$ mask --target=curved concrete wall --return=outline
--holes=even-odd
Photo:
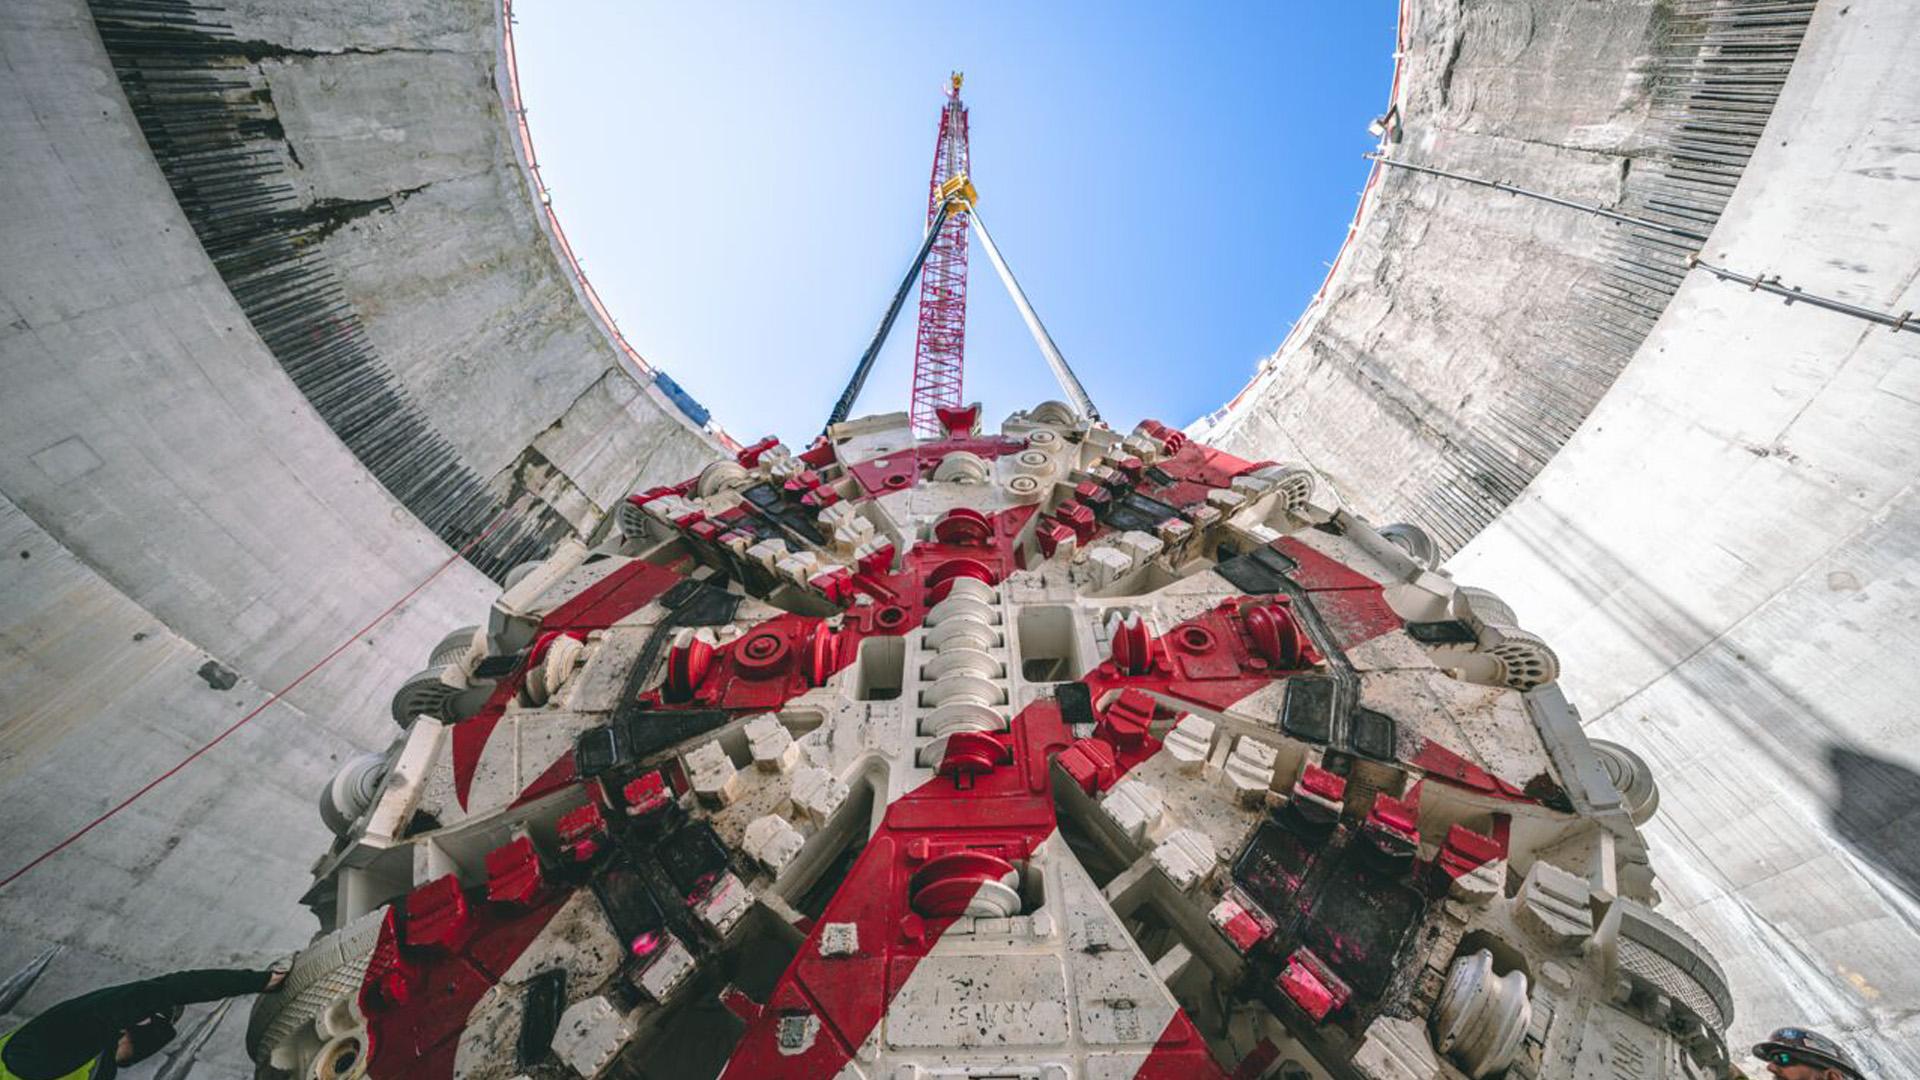
[[[1419,520],[1447,553],[1456,550],[1511,502],[1599,400],[1656,319],[1697,243],[1434,176],[1378,166],[1337,266],[1288,339],[1235,401],[1194,427],[1197,435],[1238,454],[1303,461],[1327,476],[1348,504],[1377,521]],[[1782,6],[1691,0],[1569,4],[1553,0],[1429,3],[1408,0],[1402,11],[1400,59],[1383,150],[1387,157],[1611,207],[1694,233],[1705,229],[1734,185],[1788,64],[1804,17],[1743,16],[1742,11]],[[1736,82],[1735,103],[1707,75]]]
[[[0,236],[0,536],[0,775],[7,783],[0,874],[10,873],[252,710],[422,582],[408,603],[208,755],[0,895],[0,969],[9,972],[53,942],[67,948],[19,1011],[110,981],[187,966],[257,960],[301,942],[308,929],[288,916],[325,841],[313,798],[340,760],[389,740],[388,698],[445,632],[483,617],[501,570],[565,534],[588,531],[633,485],[687,476],[720,451],[621,355],[582,303],[542,229],[500,96],[497,10],[491,4],[357,5],[323,11],[275,3],[227,4],[223,15],[179,7],[192,33],[130,56],[113,4],[30,0],[0,11]],[[167,99],[205,94],[218,79],[224,130],[196,130]],[[237,1036],[221,1040],[206,1074],[242,1075]],[[273,188],[269,211],[241,217],[233,192]],[[212,157],[240,152],[244,175],[209,172]],[[430,469],[392,449],[430,446]],[[354,380],[343,398],[325,380]]]
[[[1920,1035],[1910,1003],[1920,995],[1920,754],[1915,753],[1915,591],[1920,582],[1913,483],[1920,466],[1920,336],[1760,295],[1685,267],[1685,253],[1882,311],[1920,309],[1920,90],[1902,61],[1920,41],[1920,12],[1893,0],[1820,5],[1802,32],[1790,4],[1410,4],[1396,102],[1401,134],[1391,156],[1712,233],[1703,246],[1450,179],[1383,170],[1369,189],[1344,256],[1301,325],[1236,402],[1195,427],[1236,452],[1314,464],[1353,508],[1379,520],[1414,520],[1436,536],[1460,579],[1499,590],[1565,660],[1563,682],[1596,734],[1637,748],[1654,765],[1665,796],[1651,831],[1669,911],[1694,928],[1735,980],[1737,1046],[1785,1023],[1807,1023],[1843,1037],[1876,1076],[1920,1075]],[[1746,34],[1738,61],[1714,44],[1716,29]],[[1687,74],[1743,76],[1705,89]]]
[[[1452,561],[1460,578],[1498,588],[1566,660],[1565,685],[1595,734],[1639,748],[1661,777],[1662,810],[1650,827],[1670,913],[1694,926],[1734,980],[1743,1037],[1796,1021],[1827,1029],[1861,1050],[1874,1077],[1920,1075],[1920,746],[1920,620],[1920,337],[1770,297],[1694,272],[1606,399],[1518,502]],[[1710,262],[1774,274],[1807,290],[1886,312],[1920,309],[1920,90],[1909,61],[1920,40],[1920,9],[1897,0],[1822,5],[1751,166],[1706,246]]]

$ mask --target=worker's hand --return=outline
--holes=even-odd
[[[290,963],[283,961],[274,965],[269,971],[269,977],[262,991],[264,993],[272,993],[278,991],[284,983],[290,970]]]

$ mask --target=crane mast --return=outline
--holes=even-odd
[[[823,436],[849,417],[917,276],[921,289],[910,419],[911,430],[918,439],[939,439],[946,433],[940,411],[962,407],[968,242],[968,225],[979,232],[982,246],[1063,391],[1066,406],[1073,415],[1099,422],[1099,412],[1041,321],[992,238],[975,205],[978,195],[969,178],[968,114],[959,97],[962,76],[954,72],[943,109],[929,189],[928,222],[919,247],[839,398],[830,412]]]
[[[939,220],[939,212],[945,201],[941,190],[950,180],[969,173],[968,113],[960,98],[961,74],[952,74],[947,99],[942,111],[929,188],[927,217],[929,226],[938,230],[926,257],[922,273],[911,404],[911,423],[917,435],[936,436],[941,430],[936,409],[962,405],[968,242],[968,211],[962,206]]]

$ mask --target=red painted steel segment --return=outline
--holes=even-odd
[[[669,568],[635,559],[556,608],[541,621],[543,633],[573,632],[577,635],[606,628],[660,596],[683,577]],[[534,659],[530,656],[528,662],[499,683],[478,714],[454,724],[451,735],[451,764],[457,802],[465,810],[481,755],[510,702],[514,700]],[[542,781],[555,782],[553,776],[543,776]]]
[[[883,456],[849,464],[846,469],[868,496],[877,496],[902,491],[917,484],[933,471],[948,454],[964,451],[990,461],[1026,448],[1023,441],[1002,436],[957,436],[933,442],[924,442],[913,448],[896,451]]]
[[[1135,1080],[1225,1080],[1228,1075],[1214,1058],[1205,1041],[1183,1009],[1177,1009],[1136,1074]]]
[[[1005,733],[969,733],[950,741],[934,778],[894,802],[820,919],[801,927],[809,937],[764,1006],[753,1013],[727,1075],[831,1075],[846,1063],[885,1016],[889,1003],[980,883],[1018,870],[1056,829],[1050,773],[1052,760],[1092,795],[1108,788],[1160,748],[1150,726],[1185,702],[1221,709],[1316,659],[1296,636],[1294,650],[1278,646],[1293,621],[1271,598],[1232,597],[1148,643],[1123,642],[1117,656],[1086,674],[1097,721],[1093,738],[1073,740],[1053,699],[1041,699],[1018,713]],[[369,1018],[373,1075],[450,1076],[459,1030],[471,1008],[545,926],[564,896],[546,896],[537,853],[504,849],[489,864],[488,893],[469,895],[450,879],[423,885],[389,918],[361,993]],[[983,516],[945,540],[911,547],[898,570],[878,561],[853,577],[851,587],[881,602],[847,609],[839,631],[817,618],[783,613],[747,629],[675,689],[686,705],[759,712],[777,708],[850,664],[864,635],[901,635],[918,626],[956,575],[998,582],[1019,565],[1021,540],[1037,522],[1031,506]],[[1346,647],[1399,626],[1378,584],[1295,540],[1273,545],[1301,565],[1295,576]],[[560,632],[603,628],[664,592],[680,574],[638,562],[616,572],[543,619],[542,641]],[[1222,1072],[1188,1018],[1177,1010],[1137,1075],[1221,1076]],[[1173,489],[1223,487],[1255,465],[1189,443],[1166,471]],[[1515,799],[1527,796],[1435,743],[1424,743],[1410,763],[1440,780]],[[1503,819],[1494,838],[1456,830],[1443,871],[1460,872],[1505,849]],[[487,735],[519,686],[516,672],[481,715],[456,727],[468,732],[467,783]],[[797,1056],[779,1052],[780,1017],[803,1011],[823,1023],[813,1044]],[[821,957],[817,937],[826,923],[857,924],[863,951],[852,957]],[[586,859],[604,834],[603,794],[591,783],[577,832]],[[556,763],[520,796],[524,802],[579,784],[569,761]],[[1376,814],[1406,833],[1417,794],[1376,807]],[[906,485],[915,485],[941,453],[906,457]],[[1305,971],[1290,990],[1329,989],[1318,971]]]
[[[1236,624],[1240,601],[1232,600],[1168,632],[1169,649],[1146,672],[1130,675],[1109,661],[1085,677],[1101,717],[1095,738],[1073,741],[1053,699],[1040,699],[1014,717],[1006,740],[1013,766],[976,772],[965,787],[950,775],[940,774],[888,806],[881,824],[737,1049],[724,1076],[831,1076],[844,1066],[885,1016],[888,1005],[952,920],[950,897],[940,894],[939,916],[914,911],[915,877],[932,864],[964,852],[982,853],[980,876],[1024,859],[1057,828],[1048,772],[1053,757],[1092,793],[1107,789],[1160,747],[1145,727],[1157,710],[1148,691],[1222,709],[1287,673],[1256,654],[1250,636]],[[1189,1020],[1178,1010],[1139,1075],[1200,1077],[1224,1075]],[[798,1055],[783,1054],[777,1041],[780,1017],[798,1011],[819,1018],[822,1027],[814,1043]],[[817,939],[825,923],[858,925],[863,956],[822,957]],[[1073,769],[1082,758],[1110,763],[1080,776]]]
[[[408,943],[413,896],[440,898],[449,878],[428,883],[388,909],[359,993],[359,1005],[367,1020],[366,1035],[367,1075],[380,1078],[452,1077],[460,1036],[475,1005],[541,933],[573,890],[557,892],[530,906],[487,902],[467,903],[462,892],[457,915],[437,919],[436,931],[456,933],[460,943],[457,948],[419,947]]]

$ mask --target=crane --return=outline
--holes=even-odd
[[[941,115],[929,186],[927,217],[933,241],[922,270],[910,417],[916,436],[931,437],[941,432],[936,409],[962,405],[966,310],[968,205],[960,204],[934,225],[946,201],[942,189],[950,182],[969,174],[968,112],[959,95],[964,75],[953,71]]]
[[[969,177],[968,114],[959,94],[964,76],[953,71],[942,112],[929,188],[927,226],[918,250],[827,422],[829,428],[847,419],[916,277],[922,282],[910,418],[912,430],[920,438],[940,438],[944,432],[938,410],[959,408],[962,403],[967,271],[968,225],[978,232],[983,247],[1075,413],[1097,422],[1101,417],[1025,295],[979,216],[976,191]]]

